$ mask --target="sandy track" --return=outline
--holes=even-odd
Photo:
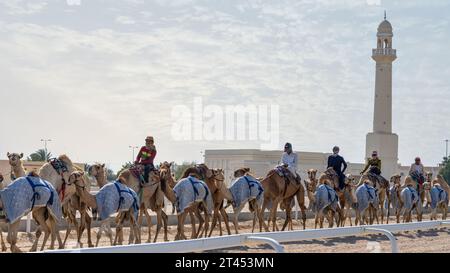
[[[320,253],[324,252],[328,253],[337,252],[351,253],[372,252],[390,252],[391,248],[390,243],[386,236],[382,235],[366,235],[362,236],[353,236],[320,240],[314,240],[284,243],[286,252],[313,253]],[[404,232],[395,234],[397,238],[398,245],[401,252],[450,252],[450,231],[444,228],[441,229],[427,230],[415,232]],[[272,248],[266,245],[251,244],[247,246],[211,251],[208,252],[243,252],[248,253],[269,252],[273,252]],[[24,251],[28,251],[32,244],[31,239],[35,237],[33,233],[32,237],[23,232],[19,232],[19,247]],[[76,248],[76,234],[73,229],[66,244],[66,248]],[[240,233],[244,233],[251,232],[252,225],[251,221],[240,222]],[[176,226],[168,226],[168,232],[169,240],[173,240],[176,233]],[[110,246],[109,240],[104,234],[100,241],[99,246]],[[147,227],[142,227],[142,242],[146,242],[148,237]],[[128,243],[128,239],[129,229],[125,227],[124,232],[125,244]],[[314,220],[307,219],[307,228],[314,228]],[[189,238],[191,230],[190,225],[185,225],[185,233]],[[93,228],[92,237],[94,245],[98,228]],[[299,230],[301,227],[299,221],[294,220],[294,229]],[[87,236],[84,232],[82,241],[87,248]],[[159,235],[158,242],[163,241],[163,230]],[[152,238],[155,234],[156,226],[152,226]],[[231,232],[234,234],[234,225],[230,223]],[[219,231],[217,227],[213,234],[219,236]],[[424,215],[424,221],[429,220],[429,215]],[[281,227],[283,220],[278,220],[279,227]],[[222,223],[224,234],[226,234],[225,225]],[[61,231],[61,235],[64,239],[65,231]],[[391,216],[391,223],[394,223],[394,218]],[[257,226],[257,232],[260,228]]]

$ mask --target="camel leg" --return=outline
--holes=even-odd
[[[1,246],[2,252],[5,252],[7,249],[6,245],[3,238],[3,231],[1,226],[0,228],[0,232]]]
[[[80,225],[78,226],[77,237],[77,243],[80,248],[84,247],[81,241],[82,235],[85,229],[86,225],[86,215],[85,217],[86,211],[82,209],[81,208]]]
[[[297,202],[299,206],[301,211],[302,219],[303,228],[305,231],[306,227],[306,211],[305,200],[305,196],[304,191],[299,191],[296,196]]]
[[[217,224],[217,221],[219,217],[218,216],[218,208],[216,207],[215,206],[213,215],[212,220],[211,229],[209,234],[208,237],[211,237],[213,231]],[[222,235],[221,233],[220,231],[220,235]]]
[[[11,252],[16,253],[20,253],[21,251],[17,246],[17,231],[19,227],[20,223],[20,221],[17,221],[11,224],[8,224],[8,230],[7,241],[10,245]]]
[[[210,216],[207,209],[205,208],[207,208],[207,204],[206,203],[202,204],[205,206],[202,206],[206,209],[204,210],[205,220],[205,225],[204,229],[205,229],[204,235],[205,233],[205,238],[207,237],[207,233],[209,229],[209,225],[210,219],[209,221]],[[219,217],[220,219],[220,214]]]
[[[64,247],[66,244],[66,242],[70,234],[71,230],[71,224],[74,224],[75,228],[76,226],[73,221],[74,221],[72,217],[73,216],[69,216],[67,220],[67,227],[64,240],[63,243]]]
[[[91,233],[92,220],[88,213],[87,212],[85,213],[86,223],[88,239],[88,247],[94,247],[93,242],[92,244]]]
[[[191,238],[196,238],[197,236],[195,216],[194,216],[193,212],[190,211],[189,214],[192,228],[191,233]],[[185,216],[184,217],[185,219]]]
[[[142,226],[143,220],[143,216],[145,215],[147,223],[148,232],[148,236],[147,243],[150,243],[151,241],[151,225],[152,225],[151,221],[150,216],[147,211],[147,209],[143,206],[141,206],[139,210],[138,219],[138,225],[141,226]]]
[[[141,243],[141,239],[140,228],[133,214],[131,212],[131,221],[130,219],[132,229],[134,230],[135,236],[135,244],[139,244]]]
[[[291,208],[289,203],[286,207],[285,212],[285,221],[281,230],[282,231],[284,231],[286,227],[291,219]]]
[[[104,229],[104,224],[106,223],[102,222],[101,222],[97,235],[96,243],[95,247],[98,247],[99,242],[103,231]]]
[[[273,227],[272,231],[277,231],[279,230],[277,225],[276,222],[277,207],[278,207],[279,200],[274,200],[273,203],[273,205],[271,209],[271,219],[273,223],[272,222]]]
[[[180,227],[181,225],[180,232],[180,237],[182,240],[186,240],[187,238],[184,233],[184,224],[186,216],[185,212],[184,214],[183,212],[181,215]],[[192,218],[194,218],[193,215],[192,213]],[[195,224],[194,225],[195,227]]]
[[[107,219],[108,221],[106,223],[106,233],[108,236],[109,237],[111,246],[113,245],[112,232],[113,234],[111,227],[111,225],[109,219]]]
[[[202,216],[200,212],[200,206],[198,203],[197,206],[194,211],[195,215],[199,220],[199,225],[197,233],[197,237],[195,238],[200,238],[202,237],[205,230],[203,226],[205,224],[206,227],[205,219]]]
[[[111,245],[122,245],[123,243],[123,238],[121,238],[122,236],[121,237],[123,230],[123,224],[125,216],[126,216],[124,212],[120,212],[116,220],[117,225],[116,226],[116,232],[113,244]]]
[[[235,234],[239,234],[238,229],[239,231],[238,221],[238,217],[240,213],[243,208],[243,205],[242,205],[239,207],[234,209],[234,213],[233,222],[235,230]]]
[[[162,209],[160,208],[156,210],[157,218],[157,226],[155,236],[153,242],[156,242],[157,238],[157,236],[158,236],[162,226]]]

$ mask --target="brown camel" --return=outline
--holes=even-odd
[[[96,247],[98,246],[103,230],[105,230],[105,232],[108,236],[110,240],[111,245],[121,245],[123,240],[123,227],[125,220],[129,220],[131,226],[130,231],[129,244],[133,243],[133,238],[135,244],[139,244],[141,240],[139,226],[136,219],[134,215],[134,210],[133,206],[129,207],[130,208],[125,208],[121,211],[119,211],[116,217],[116,233],[114,243],[112,239],[112,233],[110,225],[110,221],[109,217],[101,220],[101,224],[97,236]],[[98,209],[98,205],[96,196],[90,193],[87,189],[86,178],[85,180],[84,172],[80,171],[74,171],[69,177],[67,184],[70,185],[75,185],[77,194],[80,196],[80,200],[88,206],[94,209]],[[120,181],[122,184],[126,184],[125,181]],[[104,187],[100,190],[106,190],[106,187]],[[117,205],[118,208],[120,206],[120,202]],[[118,178],[120,180],[123,178]]]
[[[261,182],[264,192],[264,196],[262,208],[262,212],[271,205],[271,207],[268,222],[268,226],[270,225],[270,221],[272,221],[272,231],[278,230],[276,223],[276,216],[278,204],[283,202],[284,204],[286,215],[282,230],[284,230],[290,221],[292,221],[291,216],[292,202],[294,197],[296,198],[301,210],[303,223],[303,227],[305,230],[306,222],[306,208],[304,203],[305,189],[301,183],[291,182],[287,183],[284,177],[280,176],[276,170],[271,170]]]
[[[427,181],[423,185],[426,196],[427,202],[431,204],[431,191],[432,187],[437,187],[437,192],[435,196],[436,200],[435,208],[432,208],[431,220],[437,220],[437,210],[440,209],[442,210],[442,220],[446,220],[447,215],[449,198],[450,194],[450,188],[448,184],[442,176],[443,175],[437,175],[436,179],[433,179],[431,183]],[[441,193],[445,192],[445,194]]]
[[[357,186],[358,187],[364,183],[364,181],[369,180],[373,186],[376,190],[379,202],[378,201],[378,206],[377,211],[381,212],[380,213],[381,219],[381,223],[385,222],[384,221],[384,206],[385,202],[389,197],[389,181],[385,180],[384,178],[382,182],[381,182],[377,180],[375,177],[366,173],[361,176],[361,177]]]
[[[177,214],[178,221],[177,232],[176,237],[175,235],[175,240],[180,240],[187,239],[184,233],[184,224],[187,214],[189,213],[195,214],[201,221],[203,218],[201,215],[201,211],[203,211],[205,216],[205,227],[204,231],[205,235],[207,234],[209,222],[209,213],[206,204],[202,201],[197,200],[189,204],[188,208],[185,208],[183,212]],[[161,180],[161,188],[164,194],[169,201],[175,204],[177,203],[177,197],[175,193],[173,188],[171,188],[166,180]],[[200,223],[198,234],[193,232],[193,238],[201,237],[202,233],[200,233],[202,222]],[[191,173],[187,175],[196,177],[196,173]],[[183,179],[177,182],[177,186]]]
[[[71,225],[75,226],[77,234],[77,247],[83,247],[81,240],[84,230],[87,229],[88,241],[88,246],[93,247],[91,236],[91,226],[92,220],[91,216],[86,212],[90,209],[82,200],[77,192],[71,196],[68,202],[63,205],[63,214],[66,219],[68,223],[66,232],[65,237],[63,243],[65,245],[69,235],[71,231]],[[105,164],[96,163],[89,168],[89,174],[94,177],[100,187],[107,183],[106,180],[106,171]],[[84,174],[86,188],[87,192],[91,190],[91,186],[92,180],[87,174]],[[77,211],[79,212],[80,216],[80,222],[76,219]]]
[[[238,207],[234,202],[233,196],[229,188],[227,188],[224,182],[225,178],[224,175],[224,171],[221,169],[213,170],[213,174],[215,178],[217,186],[219,190],[228,201],[234,204],[233,207],[234,215],[233,222],[235,229],[235,233],[238,234],[238,228],[239,230],[238,221],[239,214],[246,204],[247,203],[249,204],[249,209],[254,215],[253,219],[252,234],[254,231],[256,223],[256,219],[258,219],[259,227],[261,233],[264,225],[265,230],[268,231],[268,228],[265,224],[262,213],[261,207],[262,194],[259,200],[256,196],[251,196],[251,192],[249,190],[248,196],[244,196],[248,200],[240,200],[246,202],[242,202]],[[236,173],[235,171],[235,175],[237,178],[245,176],[255,179],[250,173],[248,168],[243,168],[239,171],[245,170],[240,177],[240,172]],[[258,185],[244,185],[247,187],[255,187]],[[213,222],[211,229],[215,228],[214,227],[215,223]]]
[[[231,234],[229,224],[228,215],[225,210],[224,205],[224,201],[225,197],[223,193],[219,189],[216,184],[213,170],[208,168],[205,164],[200,164],[196,166],[190,167],[183,172],[182,178],[187,178],[191,172],[197,175],[197,177],[205,182],[211,192],[214,204],[214,209],[211,228],[208,236],[211,236],[216,224],[219,220],[219,233],[221,237],[222,235],[221,215],[223,219],[229,236]],[[190,212],[190,218],[192,223],[193,229],[193,233],[200,233],[200,226],[198,232],[195,232],[195,223],[194,212]],[[199,218],[199,221],[202,222],[203,220]]]
[[[351,214],[351,210],[357,202],[357,199],[355,194],[356,186],[357,185],[356,178],[352,175],[350,174],[346,175],[344,190],[344,197],[343,200],[345,201],[340,203],[342,211],[342,215],[341,213],[342,218],[340,221],[340,226],[344,228],[346,220],[348,217],[350,224],[351,227],[352,225]]]
[[[153,242],[156,242],[157,238],[162,226],[164,225],[164,240],[168,241],[167,232],[167,216],[163,210],[164,204],[164,195],[160,188],[160,174],[158,170],[149,171],[148,183],[142,184],[140,180],[128,169],[124,169],[118,176],[121,181],[136,192],[140,197],[140,208],[138,221],[139,225],[142,224],[143,218],[145,215],[148,229],[148,237],[147,242],[151,243],[151,217],[147,209],[151,209],[157,213],[157,230]]]
[[[54,216],[47,207],[35,206],[31,208],[30,207],[33,219],[36,221],[37,226],[35,239],[31,248],[30,251],[33,252],[37,250],[37,248],[40,236],[44,233],[44,238],[42,246],[41,251],[43,250],[50,235],[51,235],[51,242],[50,249],[54,249],[55,238],[58,238],[59,248],[63,248],[62,242],[60,237],[57,231],[57,221]],[[11,252],[16,253],[21,251],[17,244],[17,239],[18,231],[20,224],[20,218],[12,222],[7,223],[8,229],[7,241],[10,245]],[[30,172],[29,176],[38,177],[38,173],[34,172]],[[2,250],[5,251],[5,246],[2,237]],[[3,208],[3,203],[0,198],[0,208]]]
[[[315,228],[319,227],[323,229],[324,218],[327,217],[328,223],[330,228],[333,227],[335,213],[329,204],[323,207],[319,207],[316,202],[316,191],[320,184],[321,183],[331,187],[329,184],[329,180],[325,179],[319,180],[315,179],[315,172],[309,172],[309,179],[305,180],[306,191],[310,204],[311,209],[315,212]],[[337,220],[338,224],[339,226],[339,222]]]
[[[393,210],[396,217],[396,222],[400,224],[400,216],[403,205],[402,201],[401,196],[400,197],[401,192],[404,188],[401,184],[401,175],[397,174],[394,174],[390,179],[390,181],[392,185],[389,190],[387,209],[387,223],[389,223],[390,210],[391,206]]]
[[[23,166],[23,164],[21,160],[22,157],[23,159],[23,153],[17,154],[19,153],[9,153],[8,151],[7,156],[9,160],[9,163],[11,167],[11,181],[12,181],[20,177],[22,177],[26,176],[26,172]]]

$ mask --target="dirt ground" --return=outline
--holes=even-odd
[[[390,242],[385,235],[375,235],[353,236],[320,240],[316,240],[293,242],[283,244],[287,252],[310,253],[334,253],[332,252],[347,253],[378,252],[391,252]],[[450,252],[450,230],[444,229],[427,230],[414,232],[404,232],[395,234],[400,252]],[[208,252],[242,252],[246,253],[273,252],[273,249],[267,245],[250,244],[252,245],[233,248],[210,251]],[[19,246],[24,252],[30,249],[34,235],[30,236],[24,232],[19,232]],[[240,233],[247,233],[251,232],[252,225],[251,221],[239,222],[240,228]],[[76,248],[76,234],[73,229],[66,244],[66,248]],[[169,240],[173,240],[176,233],[176,226],[168,226],[168,232]],[[101,246],[110,246],[109,239],[103,234],[99,244]],[[148,237],[148,232],[147,227],[143,227],[141,232],[142,236],[142,242],[146,242]],[[307,219],[307,228],[314,228],[314,219]],[[300,221],[294,220],[294,230],[301,230]],[[129,229],[125,227],[124,232],[125,244],[128,243],[128,239]],[[190,237],[191,225],[185,225],[186,236]],[[92,239],[95,245],[96,236],[98,228],[93,228]],[[84,232],[83,239],[84,247],[87,247],[87,236]],[[163,241],[163,230],[159,236],[158,241]],[[152,226],[152,236],[155,235],[156,226]],[[231,232],[234,234],[234,225],[230,223]],[[219,236],[219,231],[217,227],[213,234]],[[429,215],[424,215],[424,220],[429,220]],[[226,234],[225,225],[222,223],[224,234]],[[277,221],[280,228],[283,220]],[[65,231],[61,231],[62,239],[65,235]],[[48,241],[46,249],[50,245]],[[390,222],[394,223],[393,217]],[[259,231],[258,225],[256,230]],[[42,236],[40,242],[42,244]]]

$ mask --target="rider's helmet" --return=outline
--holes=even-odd
[[[154,138],[151,136],[147,136],[145,140],[146,142],[149,141],[154,141]]]
[[[287,150],[292,150],[292,144],[288,142],[287,142],[284,147],[285,152]]]
[[[340,149],[338,146],[334,146],[333,149],[333,153],[338,153]]]
[[[377,151],[373,151],[372,153],[372,157],[377,156],[378,156],[378,155]]]
[[[421,160],[420,157],[416,157],[415,160],[416,163],[420,163]]]

